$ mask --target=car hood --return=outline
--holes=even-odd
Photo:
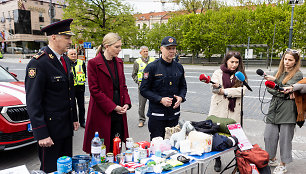
[[[26,97],[24,83],[22,82],[0,82],[0,106],[4,106],[21,105],[26,104]]]

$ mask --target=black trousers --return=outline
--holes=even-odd
[[[40,170],[42,170],[47,173],[51,173],[52,172],[57,171],[57,160],[59,157],[66,156],[72,157],[72,137],[69,137],[69,138],[58,140],[53,140],[54,143],[55,144],[50,147],[40,147],[38,144],[38,148],[39,158],[41,162]]]
[[[148,126],[150,134],[150,138],[151,140],[156,137],[160,137],[164,138],[165,136],[165,128],[168,127],[173,127],[177,125],[178,123],[179,118],[171,120],[159,120],[155,118],[153,117],[155,116],[151,116],[150,118],[149,116]]]
[[[79,120],[80,125],[81,124],[85,123],[85,105],[84,107],[85,103],[84,98],[85,89],[85,85],[78,85],[74,86],[75,88],[75,97],[77,102],[78,108],[79,115],[78,113]]]
[[[121,135],[119,137],[121,140],[121,142],[124,142],[124,129],[122,115],[118,114],[114,111],[112,112],[111,121],[111,135],[110,139],[111,141],[109,150],[112,152],[113,152],[113,139],[115,138],[116,134],[117,134]]]

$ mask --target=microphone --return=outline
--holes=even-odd
[[[266,76],[266,74],[263,70],[259,69],[257,69],[256,72],[259,76]]]
[[[215,82],[211,81],[211,77],[209,76],[204,75],[206,74],[202,74],[199,76],[199,80],[202,82],[206,83],[210,83],[215,84]]]
[[[278,85],[274,83],[276,82],[270,81],[266,81],[265,84],[267,87],[281,91],[284,91],[284,88],[283,88]]]
[[[202,74],[199,76],[199,80],[202,82],[207,83],[217,84],[215,82],[211,81],[211,77],[209,76],[204,75],[206,74]],[[220,83],[219,86],[220,89],[222,87]]]
[[[252,90],[248,84],[245,80],[245,77],[243,73],[239,71],[238,70],[235,74],[236,78],[240,81],[244,83],[242,84],[246,86],[248,90],[252,91]]]

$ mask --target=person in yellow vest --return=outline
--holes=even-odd
[[[0,48],[0,59],[3,59],[2,50]]]
[[[144,110],[145,112],[145,107],[147,99],[142,96],[139,91],[139,89],[143,76],[143,72],[145,68],[147,65],[155,60],[155,58],[149,57],[148,54],[148,47],[144,46],[142,46],[141,45],[140,50],[141,57],[135,60],[133,67],[132,77],[136,84],[137,82],[138,86],[138,92],[139,108],[139,112],[138,110],[139,116],[139,122],[138,127],[143,127],[146,120]]]
[[[85,128],[85,108],[84,95],[85,91],[86,73],[86,67],[85,62],[79,59],[77,59],[77,53],[75,49],[69,49],[67,53],[68,56],[71,61],[71,69],[74,76],[74,80],[75,96],[77,101],[79,116],[79,122],[81,127]]]

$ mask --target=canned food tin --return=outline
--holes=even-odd
[[[127,150],[125,154],[126,163],[127,162],[132,162],[133,158],[133,154],[131,150]]]
[[[120,164],[124,164],[125,162],[125,157],[124,153],[119,153],[121,154],[117,154],[116,157],[116,162]]]
[[[114,158],[113,153],[107,153],[106,156],[106,161],[109,162],[113,163],[114,162]]]
[[[79,173],[88,173],[89,168],[90,156],[86,155],[77,155],[72,157],[72,167],[74,171],[78,174]]]

